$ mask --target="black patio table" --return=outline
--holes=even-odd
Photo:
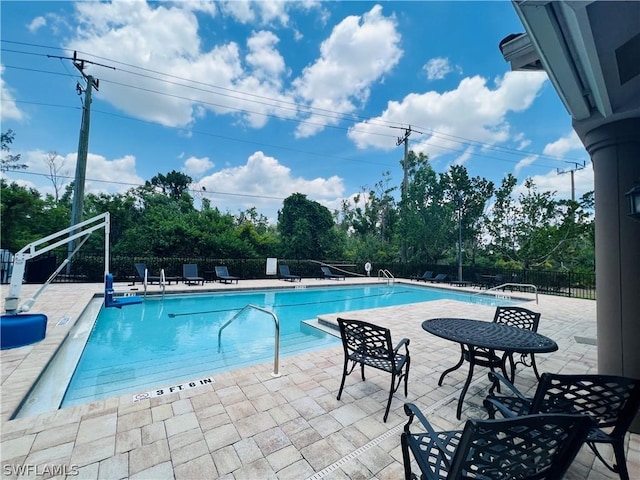
[[[439,387],[447,374],[459,368],[467,358],[470,365],[468,375],[458,401],[457,412],[457,418],[460,419],[463,401],[469,386],[471,382],[476,361],[475,353],[477,349],[490,349],[510,353],[544,353],[558,350],[558,345],[552,339],[532,331],[496,322],[459,318],[437,318],[424,321],[421,327],[426,331],[440,337],[460,344],[462,352],[460,359],[457,364],[443,372],[438,382]],[[502,357],[501,368],[506,377],[505,361],[508,355]],[[466,345],[468,352],[464,352]]]

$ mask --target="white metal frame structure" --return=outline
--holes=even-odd
[[[33,242],[27,245],[14,255],[13,270],[8,295],[5,299],[5,309],[8,314],[16,314],[29,311],[37,298],[58,274],[69,262],[73,256],[81,247],[93,232],[102,228],[105,228],[105,276],[109,271],[109,252],[110,218],[109,211]],[[19,305],[20,294],[27,261],[77,239],[83,239],[39,289],[21,305]],[[64,238],[59,238],[67,234],[71,234]]]

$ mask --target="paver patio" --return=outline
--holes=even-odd
[[[469,417],[487,417],[481,405],[489,387],[485,371],[479,367],[464,402],[461,422],[455,419],[457,399],[467,371],[465,366],[447,376],[441,388],[436,385],[441,372],[455,363],[459,356],[459,345],[425,333],[421,327],[422,320],[447,315],[492,320],[494,308],[447,300],[349,313],[350,317],[374,322],[391,328],[394,339],[410,338],[411,367],[407,399],[400,391],[395,394],[387,423],[381,422],[389,389],[389,375],[369,368],[365,383],[355,374],[347,378],[341,401],[336,400],[344,359],[341,345],[280,360],[280,377],[272,378],[272,363],[213,375],[215,383],[134,403],[130,394],[24,418],[8,420],[94,294],[103,292],[100,284],[52,284],[37,301],[31,311],[46,314],[49,319],[47,338],[38,344],[1,352],[1,438],[0,453],[4,478],[185,479],[219,478],[224,479],[403,479],[400,433],[406,420],[403,410],[405,400],[419,406],[438,429],[459,428]],[[593,373],[597,372],[595,301],[540,295],[537,305],[532,294],[513,293],[529,300],[523,306],[543,313],[538,331],[556,340],[559,351],[535,356],[540,372]],[[587,447],[583,448],[565,478],[592,480],[618,477],[604,468]],[[292,287],[276,280],[243,280],[237,285],[206,284],[202,286],[171,285],[167,291],[229,290],[235,288]],[[628,465],[631,478],[640,478],[640,434],[628,435]],[[536,380],[531,368],[519,368],[515,383],[522,391],[534,390]],[[302,279],[302,285],[333,285],[331,280]],[[22,292],[23,301],[39,286],[25,285]],[[347,279],[347,283],[377,282],[377,279]],[[56,325],[65,316],[72,318],[65,325]]]

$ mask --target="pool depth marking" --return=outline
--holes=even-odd
[[[156,397],[167,395],[171,393],[182,391],[213,383],[216,381],[211,377],[207,377],[198,380],[194,380],[186,383],[169,386],[146,392],[138,393],[133,396],[133,403],[139,402],[139,401]]]

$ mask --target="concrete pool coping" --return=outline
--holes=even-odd
[[[437,374],[453,363],[459,354],[458,346],[421,332],[420,322],[426,318],[451,315],[490,318],[494,308],[451,301],[439,301],[360,312],[350,312],[350,316],[389,325],[395,338],[411,337],[412,363],[407,400],[401,393],[395,394],[388,423],[382,423],[381,414],[388,392],[388,378],[370,371],[365,382],[349,377],[341,402],[335,400],[342,369],[342,346],[300,355],[283,362],[281,378],[271,378],[269,364],[216,375],[216,384],[136,403],[127,395],[22,419],[7,420],[69,331],[91,297],[103,291],[102,285],[52,284],[38,300],[31,311],[46,313],[49,318],[47,337],[40,343],[1,352],[2,372],[2,465],[75,464],[84,478],[196,478],[204,476],[233,479],[248,478],[399,478],[402,474],[402,460],[399,450],[399,428],[406,420],[401,408],[405,400],[419,404],[439,428],[460,427],[454,413],[456,395],[466,370],[437,388]],[[543,313],[540,331],[558,342],[560,351],[538,358],[540,370],[575,372],[596,371],[596,349],[590,340],[596,339],[595,302],[540,295],[540,302],[529,307]],[[573,478],[607,478],[607,473],[588,451],[583,451],[572,467]],[[466,399],[463,420],[479,413],[485,386],[479,373]],[[632,477],[640,477],[640,452],[638,435],[629,435],[628,465]],[[169,291],[233,290],[230,285],[207,284],[203,287],[172,285]],[[277,280],[252,281],[240,281],[251,288],[290,287]],[[536,378],[526,369],[518,371],[518,387],[532,389]],[[335,285],[336,281],[303,279],[307,285]],[[348,279],[348,283],[378,283],[376,279]],[[24,285],[23,299],[39,286]],[[64,317],[72,319],[57,326]],[[466,287],[448,287],[459,291]]]

